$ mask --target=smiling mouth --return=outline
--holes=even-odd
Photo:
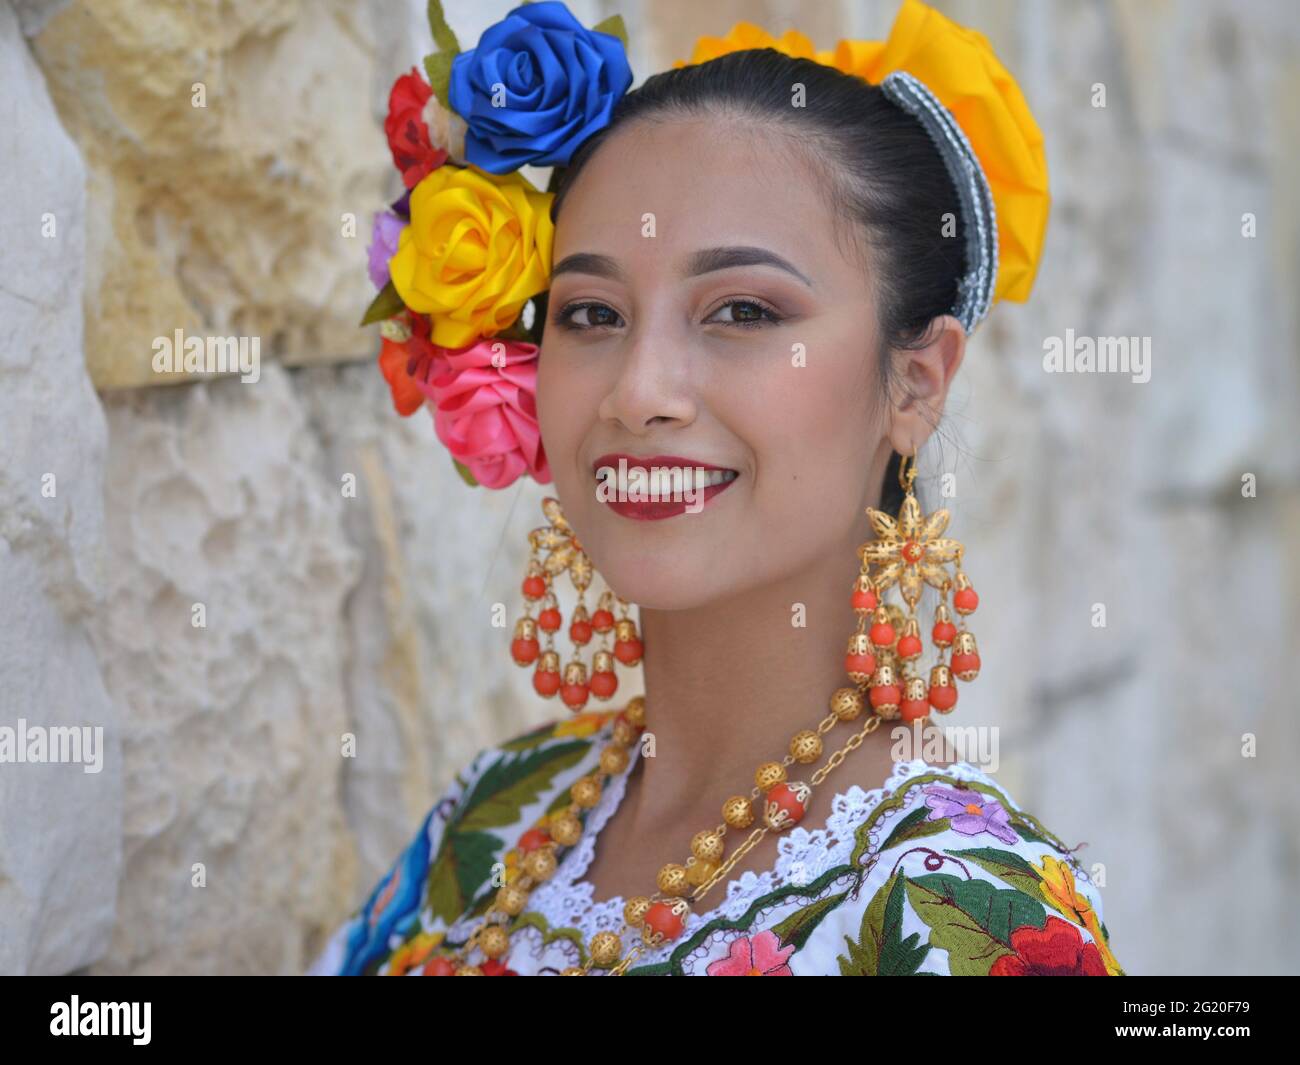
[[[617,465],[609,461],[597,462],[593,471],[598,484],[597,497],[618,515],[637,520],[659,520],[687,513],[696,513],[739,478],[739,472],[731,469],[696,465],[676,465],[630,462],[621,456]]]

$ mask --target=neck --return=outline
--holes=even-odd
[[[627,799],[633,826],[650,834],[676,824],[718,823],[722,801],[729,795],[749,794],[758,765],[783,758],[794,733],[813,728],[829,711],[830,696],[837,688],[852,684],[844,671],[845,646],[858,621],[849,600],[859,567],[854,545],[826,554],[805,570],[698,609],[678,611],[641,610],[640,620],[646,648],[644,663],[647,729],[655,738],[655,753],[634,776]],[[792,779],[805,779],[866,720],[865,716],[825,733],[823,756],[809,766],[793,763],[788,770]],[[796,604],[803,604],[802,628],[795,612]]]

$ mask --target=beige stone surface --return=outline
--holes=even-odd
[[[355,358],[370,342],[355,326],[373,293],[364,268],[371,212],[401,190],[388,158],[381,124],[387,87],[379,82],[401,59],[383,46],[384,21],[405,25],[407,8],[333,0],[240,0],[218,4],[215,0],[77,0],[51,18],[33,44],[65,124],[85,154],[96,211],[91,221],[87,294],[87,366],[98,389],[162,384],[152,368],[153,340],[182,328],[187,334],[259,337],[263,358],[295,363]],[[193,106],[198,85],[206,106]]]
[[[370,214],[398,191],[380,126],[390,81],[428,48],[419,0],[38,1],[0,0],[1,234],[0,342],[0,717],[103,722],[112,744],[101,775],[0,771],[0,972],[298,972],[409,840],[433,799],[480,748],[556,715],[507,659],[508,632],[488,622],[496,602],[516,617],[525,532],[540,523],[540,486],[471,492],[458,479],[424,412],[399,420],[374,364],[376,337],[353,326],[371,291],[364,268]],[[1296,972],[1300,922],[1285,893],[1300,872],[1294,810],[1300,726],[1288,688],[1300,620],[1300,459],[1293,438],[1300,411],[1300,162],[1300,27],[1292,4],[1190,0],[1056,5],[966,0],[938,6],[986,33],[1021,83],[1045,133],[1055,206],[1034,299],[998,308],[974,341],[925,471],[956,473],[953,525],[980,593],[981,680],[963,693],[960,721],[1000,726],[1000,777],[1016,797],[1104,872],[1105,917],[1117,956],[1130,972]],[[639,79],[742,17],[779,32],[793,23],[823,47],[840,35],[880,37],[894,16],[893,0],[806,5],[632,0],[570,5],[587,22],[622,11]],[[151,340],[176,330],[262,338],[262,378],[153,387]],[[1042,372],[1043,339],[1065,333],[1152,337],[1152,380]],[[451,1],[452,27],[469,43],[510,5]],[[58,242],[33,238],[47,207],[61,218]],[[60,473],[56,501],[32,493],[45,471]],[[207,108],[190,106],[193,83],[207,86]],[[357,213],[357,237],[339,233],[346,211]],[[1244,473],[1258,477],[1258,497],[1240,494]],[[1257,237],[1241,236],[1243,213],[1257,216]],[[207,628],[191,626],[194,603],[205,604]],[[1257,738],[1257,758],[1241,757],[1243,735]],[[1090,105],[1096,83],[1107,86],[1107,107]]]
[[[79,303],[84,269],[86,209],[84,171],[75,146],[62,129],[8,2],[0,4],[0,274],[0,726],[12,732],[25,757],[30,750],[19,737],[50,729],[75,729],[90,744],[65,751],[80,761],[0,761],[0,973],[56,974],[85,965],[104,952],[116,919],[122,859],[121,809],[124,801],[119,738],[120,709],[110,698],[86,628],[105,597],[103,477],[107,431],[99,404],[81,368],[82,322]]]

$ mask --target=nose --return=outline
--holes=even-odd
[[[602,419],[619,422],[630,434],[643,435],[655,428],[689,425],[696,418],[697,404],[692,380],[690,351],[686,336],[677,336],[668,323],[644,317],[630,331],[615,357],[619,362],[615,380],[599,406],[598,414]]]

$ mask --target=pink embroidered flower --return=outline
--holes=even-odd
[[[776,933],[768,929],[751,938],[744,937],[738,938],[731,943],[729,956],[714,962],[707,967],[707,975],[712,976],[793,976],[792,972],[786,961],[796,948],[793,943],[781,949]]]
[[[433,346],[434,357],[421,361],[411,372],[416,385],[431,401],[436,435],[458,461],[467,467],[479,484],[492,489],[506,488],[522,475],[529,474],[540,484],[550,483],[551,474],[541,441],[535,402],[538,346],[530,343],[487,338],[467,347],[454,349]]]

